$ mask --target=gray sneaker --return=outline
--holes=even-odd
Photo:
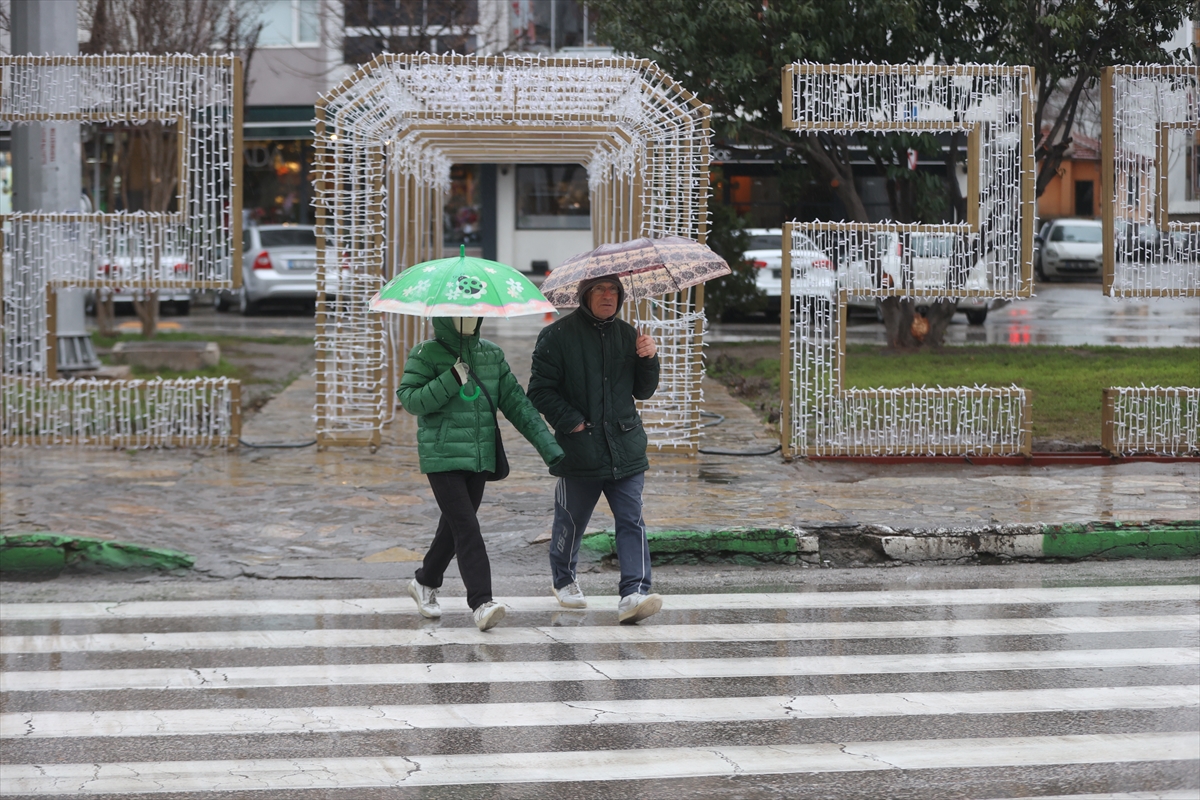
[[[473,618],[475,623],[480,631],[486,631],[498,624],[505,617],[505,607],[493,601],[489,601],[476,608],[473,612]]]
[[[621,598],[618,605],[619,623],[624,624],[633,624],[658,612],[662,606],[662,597],[657,594],[646,595],[642,594],[630,594]]]
[[[552,588],[552,591],[559,603],[563,607],[573,609],[582,609],[587,607],[587,601],[581,589],[577,583],[573,581],[565,587],[559,588]]]
[[[439,619],[442,613],[437,600],[437,589],[427,587],[421,584],[414,578],[409,583],[407,589],[408,593],[416,603],[420,614],[424,617],[432,619]]]

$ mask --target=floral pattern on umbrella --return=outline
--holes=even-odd
[[[541,291],[550,302],[560,307],[577,305],[578,283],[600,277],[618,277],[624,286],[627,298],[634,300],[673,293],[730,273],[729,265],[708,247],[686,237],[668,236],[660,238],[641,238],[619,243],[601,245],[593,250],[572,257],[553,270],[541,287]]]
[[[511,317],[556,311],[533,283],[518,271],[502,263],[466,256],[463,245],[458,256],[413,265],[387,283],[369,302],[370,310],[426,317]]]

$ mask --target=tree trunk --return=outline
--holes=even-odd
[[[97,289],[95,295],[95,305],[98,330],[101,336],[108,337],[114,336],[116,332],[113,292],[107,289]]]
[[[142,324],[142,334],[145,339],[153,339],[157,332],[157,326],[159,306],[157,290],[148,290],[139,295],[135,294],[133,304],[138,317]]]

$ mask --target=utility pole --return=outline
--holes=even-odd
[[[80,123],[76,122],[56,123],[38,122],[12,126],[13,174],[13,211],[81,212],[82,180]],[[78,55],[77,0],[11,0],[12,53],[20,55]],[[96,369],[101,367],[85,325],[84,289],[69,289],[56,292],[58,371]],[[55,265],[51,264],[51,279]]]

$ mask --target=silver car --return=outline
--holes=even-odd
[[[239,291],[218,293],[215,304],[217,311],[228,311],[235,302],[242,314],[251,314],[263,301],[278,300],[302,301],[314,304],[316,297],[316,239],[313,225],[273,225],[251,226],[243,232],[243,288]]]

